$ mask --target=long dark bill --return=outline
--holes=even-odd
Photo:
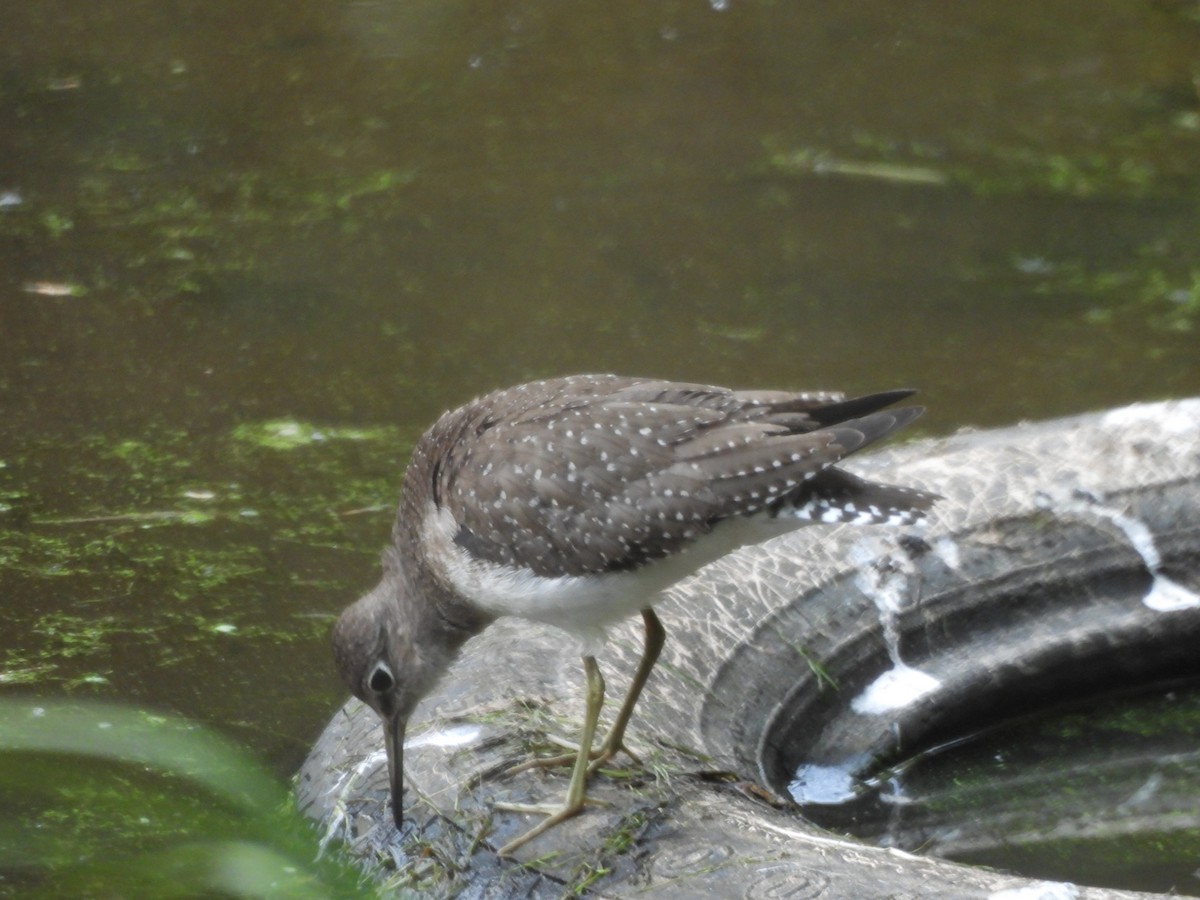
[[[395,716],[389,720],[384,720],[385,748],[387,753],[390,788],[390,798],[394,822],[398,831],[403,827],[403,758],[406,721],[402,716]]]

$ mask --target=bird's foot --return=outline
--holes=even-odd
[[[607,764],[619,753],[624,753],[637,767],[644,767],[641,758],[626,746],[622,738],[617,738],[613,740],[606,738],[599,748],[590,754],[590,762],[587,774],[592,775]]]
[[[528,831],[507,843],[497,851],[499,856],[509,856],[517,849],[562,822],[580,813],[586,804],[603,805],[596,801],[588,800],[585,796],[574,803],[569,801],[561,805],[547,804],[523,804],[498,801],[493,803],[494,809],[529,814],[540,814],[546,816],[544,820]]]
[[[575,765],[580,748],[565,741],[555,739],[555,743],[568,748],[571,752],[549,757],[540,757],[531,759],[503,771],[502,776],[507,777],[536,768],[551,768]],[[620,738],[614,740],[607,738],[600,746],[589,753],[588,775],[595,774],[598,770],[606,765],[619,753],[623,753],[631,759],[636,766],[643,766],[640,757],[628,748]]]

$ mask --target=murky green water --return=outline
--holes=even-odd
[[[326,633],[334,612],[372,581],[410,441],[445,407],[501,384],[567,371],[617,371],[742,385],[868,389],[912,384],[930,407],[927,432],[1063,414],[1129,401],[1199,393],[1200,200],[1200,19],[1195,4],[1067,0],[1043,5],[728,3],[185,2],[42,2],[0,5],[0,597],[0,691],[126,700],[211,722],[289,774],[342,696],[328,661]]]
[[[1200,894],[1200,817],[1196,809],[1196,787],[1200,766],[1200,685],[1193,682],[1109,694],[1000,721],[988,729],[918,754],[879,776],[872,791],[845,805],[807,806],[804,813],[814,822],[879,844],[1022,873],[1037,878],[1195,896]]]

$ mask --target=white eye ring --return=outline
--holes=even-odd
[[[372,693],[379,694],[386,694],[395,687],[396,682],[393,672],[385,661],[379,660],[372,669],[367,679],[367,686]]]

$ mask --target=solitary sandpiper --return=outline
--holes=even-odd
[[[493,392],[443,415],[418,443],[404,477],[401,499],[379,585],[344,611],[334,629],[334,650],[340,673],[354,695],[377,711],[384,725],[394,822],[402,826],[403,743],[408,716],[451,664],[465,641],[505,615],[554,625],[581,638],[587,687],[585,720],[576,754],[531,764],[573,762],[571,781],[562,805],[512,808],[547,814],[540,824],[499,850],[503,855],[583,809],[587,777],[621,750],[633,708],[663,644],[664,630],[652,608],[665,589],[739,546],[755,543],[813,522],[906,525],[922,519],[937,495],[863,480],[832,465],[915,419],[921,408],[882,409],[912,393],[901,389],[846,400],[840,393],[753,391],[608,375],[582,375],[535,382]],[[645,627],[644,655],[613,725],[596,750],[592,747],[605,686],[594,656],[609,624],[640,611]]]

